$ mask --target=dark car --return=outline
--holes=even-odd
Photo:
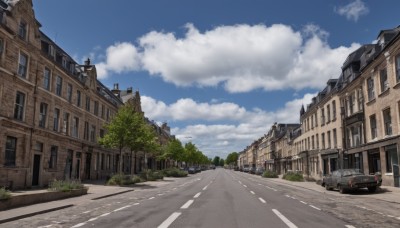
[[[189,167],[188,172],[190,174],[195,174],[196,172],[196,171],[195,167]]]
[[[265,171],[266,170],[262,167],[258,167],[255,172],[256,175],[262,175]]]
[[[251,174],[255,174],[256,172],[256,167],[250,167],[249,170],[250,175]]]
[[[331,172],[333,173],[324,177],[321,184],[324,187],[328,190],[334,189],[338,189],[340,193],[344,193],[348,190],[353,190],[361,188],[367,188],[369,192],[376,192],[377,187],[381,185],[381,178],[377,175],[366,175],[362,173],[359,169],[342,169]]]

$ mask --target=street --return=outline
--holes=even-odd
[[[280,183],[253,175],[219,168],[215,170],[209,170],[184,178],[166,179],[157,187],[145,187],[119,195],[101,199],[82,202],[72,207],[3,224],[2,227],[156,227],[164,228],[171,227],[304,227],[400,227],[399,213],[400,205],[386,202],[379,202],[374,199],[369,199],[365,193],[342,195],[335,191],[318,192]]]

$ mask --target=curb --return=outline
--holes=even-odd
[[[20,215],[13,217],[4,219],[0,219],[0,224],[25,218],[33,216],[40,214],[42,214],[54,211],[59,210],[70,207],[75,206],[72,204],[67,204],[69,205],[59,206],[61,207],[56,207],[40,211],[29,213],[21,215]]]
[[[132,189],[131,190],[127,190],[119,192],[106,195],[98,197],[93,198],[90,200],[96,200],[105,198],[121,194],[125,194],[124,193],[135,191]]]

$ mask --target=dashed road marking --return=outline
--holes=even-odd
[[[132,206],[133,205],[129,205],[113,210],[115,212],[122,210],[126,208],[128,208]]]
[[[243,187],[247,188],[247,185],[243,185]]]
[[[150,197],[149,200],[151,200],[155,198],[156,197]]]
[[[171,214],[163,223],[158,226],[158,228],[167,228],[183,213],[177,212],[175,212]]]
[[[258,199],[263,203],[267,203],[266,202],[263,198],[259,197]]]
[[[303,201],[299,201],[302,203],[307,205],[307,203]]]
[[[206,186],[202,189],[203,191],[207,189],[208,187],[208,185]]]
[[[254,195],[255,193],[256,192],[250,191],[250,193]]]
[[[276,209],[272,209],[272,210],[286,225],[290,228],[296,228],[298,227],[294,224],[283,215],[277,210]]]
[[[80,223],[76,225],[71,227],[71,228],[75,228],[83,226],[87,223],[86,222],[84,223]]]
[[[197,193],[194,197],[194,198],[198,198],[201,194],[201,192]]]
[[[345,225],[345,227],[350,228],[357,228],[351,225]]]
[[[321,209],[312,205],[308,205],[311,207],[317,210],[321,210]]]
[[[190,207],[190,205],[195,201],[193,200],[188,200],[182,207],[181,205],[181,209],[186,209]]]

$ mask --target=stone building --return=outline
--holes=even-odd
[[[54,179],[92,179],[103,178],[115,171],[118,158],[114,151],[102,148],[97,142],[98,138],[105,134],[103,126],[117,111],[119,106],[123,104],[121,100],[97,80],[96,66],[90,64],[88,59],[82,66],[76,62],[63,50],[40,30],[41,25],[35,18],[31,0],[21,0],[11,5],[3,2],[0,6],[0,13],[2,17],[0,28],[0,185],[7,185],[13,188],[24,188],[34,186],[44,186]]]

